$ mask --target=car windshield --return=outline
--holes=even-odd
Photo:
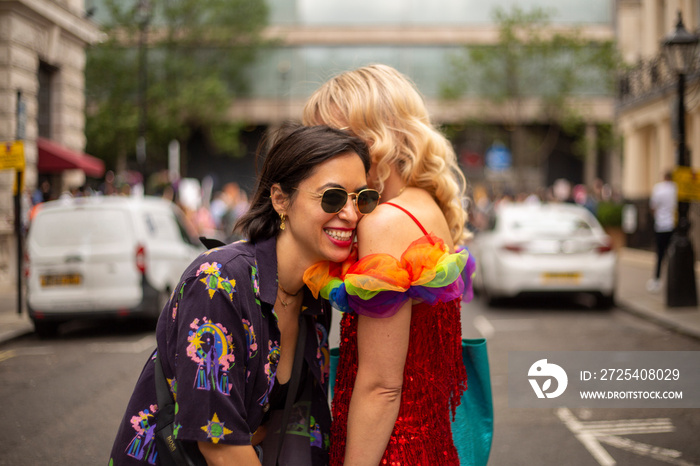
[[[130,236],[127,226],[128,218],[125,212],[114,210],[81,209],[81,210],[57,212],[46,212],[36,218],[31,226],[31,236],[38,246],[44,247],[90,245],[100,245],[118,242],[124,242],[129,240]]]
[[[572,212],[560,211],[541,211],[531,210],[533,211],[509,212],[503,219],[503,226],[505,230],[531,234],[554,234],[558,235],[589,234],[592,232],[592,228],[585,218]]]

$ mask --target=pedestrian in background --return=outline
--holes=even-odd
[[[661,290],[661,281],[660,279],[662,263],[672,235],[673,231],[675,227],[678,198],[678,192],[676,184],[672,180],[672,172],[666,172],[662,181],[654,185],[650,199],[650,208],[652,212],[654,220],[654,227],[656,243],[656,265],[654,277],[649,280],[646,285],[647,291],[655,293]]]
[[[450,421],[466,384],[466,373],[462,358],[460,310],[464,283],[460,274],[467,261],[467,252],[455,253],[455,246],[464,240],[465,212],[461,204],[466,184],[450,142],[431,124],[422,96],[407,78],[388,65],[372,65],[341,74],[326,83],[310,97],[303,114],[305,124],[326,124],[349,131],[368,143],[372,160],[368,183],[382,193],[382,204],[358,224],[358,262],[349,267],[343,285],[347,294],[328,290],[343,282],[323,281],[324,266],[307,271],[304,281],[322,284],[315,292],[325,291],[345,313],[341,322],[340,353],[332,408],[331,465],[360,465],[394,464],[411,465],[459,465],[459,460],[452,436]]]
[[[369,160],[368,148],[360,139],[326,126],[288,128],[272,147],[264,163],[251,208],[237,223],[248,239],[209,250],[190,264],[161,314],[156,331],[158,357],[177,407],[175,414],[176,438],[197,457],[201,453],[209,464],[261,465],[255,445],[262,445],[264,466],[276,464],[280,430],[285,438],[279,464],[298,466],[319,466],[327,464],[331,416],[327,400],[329,362],[328,333],[331,316],[329,304],[313,298],[301,279],[306,268],[319,261],[344,261],[352,251],[356,224],[363,213],[369,213],[377,204],[379,193],[366,189]],[[110,464],[155,464],[166,453],[158,452],[154,438],[158,411],[155,381],[155,351],[146,363],[132,395],[112,449]],[[302,369],[296,372],[300,390],[291,394],[294,378],[292,371],[298,336],[304,331]],[[288,390],[294,404],[288,426],[281,427]]]

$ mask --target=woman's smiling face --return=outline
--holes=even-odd
[[[336,213],[327,213],[322,209],[320,196],[327,188],[341,188],[349,192],[358,192],[367,186],[365,170],[361,159],[357,154],[352,152],[336,156],[317,166],[311,175],[299,184],[286,213],[286,228],[284,234],[291,235],[294,244],[299,245],[301,254],[311,263],[326,260],[341,262],[347,258],[353,245],[355,230],[361,215],[357,210],[351,197],[349,197],[342,209]]]

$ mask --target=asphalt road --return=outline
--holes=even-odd
[[[463,336],[470,337],[487,336],[493,388],[495,419],[493,447],[488,466],[536,465],[598,466],[603,465],[648,466],[665,464],[686,465],[700,465],[700,445],[697,441],[697,433],[700,429],[700,409],[562,409],[510,408],[508,401],[508,353],[520,351],[700,351],[700,342],[674,333],[618,310],[603,311],[591,309],[583,296],[580,300],[558,299],[535,299],[514,301],[495,308],[487,308],[478,297],[463,309]],[[597,441],[586,446],[576,437],[577,424],[604,420],[617,428],[617,435],[611,439],[615,446]],[[632,424],[639,426],[662,425],[663,432],[657,432],[631,433],[634,429],[624,429]]]
[[[33,335],[0,346],[0,410],[2,418],[0,425],[0,465],[106,465],[116,431],[132,389],[149,354],[155,347],[155,335],[146,325],[110,324],[67,325],[60,338],[53,340],[39,340]]]
[[[489,310],[477,298],[463,309],[463,336],[476,337],[484,333],[488,338],[495,406],[495,431],[490,466],[533,465],[571,466],[624,465],[644,466],[665,464],[700,465],[700,444],[696,439],[700,428],[700,409],[515,409],[508,406],[507,373],[508,353],[516,351],[591,351],[673,350],[700,351],[700,342],[670,332],[623,312],[591,310],[584,301],[520,301]],[[155,343],[152,329],[147,326],[118,323],[100,324],[67,325],[57,340],[40,340],[32,335],[0,345],[0,465],[85,465],[106,464],[115,432],[134,384]],[[575,434],[576,422],[606,421],[619,426],[626,420],[642,423],[661,422],[666,426],[663,432],[630,434],[620,431],[615,444],[584,445]],[[600,462],[607,457],[614,462]]]

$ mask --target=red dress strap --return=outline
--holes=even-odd
[[[392,206],[397,208],[401,210],[407,214],[417,225],[422,231],[424,235],[428,235],[429,234],[418,220],[409,211],[402,207],[393,203],[389,202],[385,202],[384,204]]]

